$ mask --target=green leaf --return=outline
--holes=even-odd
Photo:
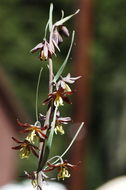
[[[52,123],[51,124],[51,128],[49,136],[47,142],[46,146],[50,148],[48,149],[51,149],[51,147],[53,139],[54,132],[56,120],[57,107],[55,107],[55,109]]]
[[[78,9],[75,13],[68,16],[64,18],[63,18],[55,23],[54,25],[57,26],[61,25],[70,19],[75,15],[78,13],[79,13],[80,9]]]
[[[75,31],[73,31],[72,36],[70,47],[67,55],[66,58],[58,71],[55,76],[53,80],[53,81],[55,84],[57,80],[58,80],[62,73],[68,61],[68,59],[70,55],[73,44],[75,35]]]
[[[43,168],[43,167],[48,159],[50,152],[52,144],[54,133],[55,126],[56,120],[57,107],[55,107],[55,109],[52,123],[51,124],[51,128],[48,139],[47,140],[45,147],[45,151],[43,160],[41,168]]]

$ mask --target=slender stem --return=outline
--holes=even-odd
[[[60,157],[62,158],[68,151],[71,147],[76,139],[79,133],[84,125],[84,122],[82,122],[79,128],[76,133],[71,142],[67,148],[64,152]]]
[[[41,171],[41,166],[43,161],[43,157],[44,151],[45,143],[41,142],[39,144],[39,151],[40,149],[39,154],[38,169],[38,178],[37,176],[38,183],[37,190],[42,190],[43,182]],[[52,93],[53,89],[52,80],[53,82],[53,63],[51,58],[49,58],[49,93]],[[44,121],[44,126],[49,126],[50,122],[51,106],[50,106],[47,111],[46,116],[45,123]],[[47,127],[47,130],[44,131],[45,135],[47,133],[48,129]]]
[[[38,78],[37,86],[36,91],[36,121],[38,121],[38,96],[40,83],[41,75],[43,68],[41,67]]]
[[[63,155],[60,155],[58,159],[51,164],[54,164],[58,162],[58,161],[62,159],[62,158],[69,150],[73,144],[81,130],[84,125],[84,122],[82,122],[79,128],[73,138],[66,150],[61,154]],[[50,160],[51,160],[51,159],[50,158]]]

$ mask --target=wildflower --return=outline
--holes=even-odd
[[[30,141],[29,142],[34,144],[35,142],[35,138],[37,138],[37,137],[42,140],[44,140],[48,137],[41,131],[43,131],[47,129],[47,126],[43,127],[39,127],[35,125],[31,125],[27,123],[24,124],[22,123],[18,120],[17,121],[18,125],[26,129],[20,131],[23,133],[25,133],[30,132],[28,136],[27,135],[26,140]]]
[[[47,104],[53,101],[55,107],[56,106],[63,106],[64,105],[63,102],[64,101],[69,104],[73,104],[72,103],[67,96],[68,95],[69,95],[73,94],[72,90],[71,92],[67,92],[62,88],[60,87],[59,89],[48,95],[48,97],[43,103],[43,104]]]
[[[41,61],[45,61],[49,58],[51,58],[54,53],[55,55],[55,51],[53,43],[48,43],[45,39],[44,41],[35,46],[30,52],[33,53],[37,51],[40,51],[39,57]]]
[[[21,159],[28,158],[29,158],[31,152],[37,157],[38,157],[38,153],[37,155],[36,150],[38,150],[38,147],[32,144],[27,140],[25,139],[24,141],[20,141],[16,139],[13,137],[12,138],[15,142],[19,144],[18,146],[12,147],[12,149],[19,150],[20,151],[20,155],[19,153]]]
[[[25,175],[29,178],[27,179],[31,179],[31,182],[34,188],[37,187],[38,183],[37,182],[37,172],[36,171],[30,172],[32,173],[27,173],[29,172],[25,171]]]
[[[52,41],[57,49],[59,50],[58,45],[59,43],[63,42],[63,38],[62,37],[63,35],[67,37],[69,37],[69,32],[66,26],[62,25],[58,25],[60,26],[55,26],[53,32],[52,37]]]
[[[68,84],[66,83],[72,84],[82,76],[75,77],[71,77],[70,73],[67,73],[69,74],[65,77],[61,77],[61,81],[60,79],[59,82],[57,84],[58,88],[60,86],[67,92],[71,92],[71,90]]]
[[[66,161],[63,162],[63,163],[52,165],[54,164],[47,163],[48,167],[48,169],[42,171],[45,172],[49,172],[57,168],[58,172],[57,177],[58,180],[62,179],[63,181],[65,178],[69,178],[71,175],[69,173],[68,168],[73,168],[77,167],[77,165],[73,165],[69,163]]]
[[[72,121],[70,117],[59,117],[57,114],[56,121],[55,130],[54,128],[56,135],[58,131],[62,136],[64,133],[65,133],[63,128],[62,124],[67,124]]]

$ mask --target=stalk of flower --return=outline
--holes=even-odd
[[[20,131],[23,133],[29,133],[27,137],[26,136],[26,140],[30,141],[29,142],[34,144],[35,143],[35,139],[37,139],[37,138],[42,141],[43,141],[48,138],[47,137],[43,132],[44,131],[48,128],[46,127],[48,126],[40,127],[33,125],[28,124],[30,123],[21,123],[18,119],[17,121],[18,125],[21,127],[25,128],[25,129]]]
[[[24,141],[20,141],[13,137],[12,138],[15,142],[19,144],[20,145],[18,145],[14,147],[12,147],[12,149],[17,150],[21,151],[20,152],[19,155],[21,159],[28,158],[29,158],[29,157],[31,153],[32,152],[37,158],[38,156],[38,155],[36,151],[37,149],[38,151],[38,147],[32,144],[27,140],[25,139]]]
[[[43,104],[47,104],[51,102],[53,102],[54,106],[58,106],[56,107],[61,106],[65,105],[62,103],[65,102],[69,104],[73,104],[72,103],[67,96],[68,95],[69,95],[73,94],[72,90],[71,92],[67,92],[62,88],[60,87],[59,89],[50,94],[48,94],[48,98],[43,102]]]

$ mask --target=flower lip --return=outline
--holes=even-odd
[[[68,95],[74,94],[73,93],[73,91],[68,92],[66,91],[65,91],[61,86],[58,90],[53,92],[54,93],[48,94],[48,98],[43,102],[43,104],[47,104],[53,101],[54,102],[54,106],[57,102],[54,101],[60,101],[59,104],[60,106],[63,102],[61,100],[62,97],[62,100],[69,104],[73,104],[72,103],[67,96]]]

